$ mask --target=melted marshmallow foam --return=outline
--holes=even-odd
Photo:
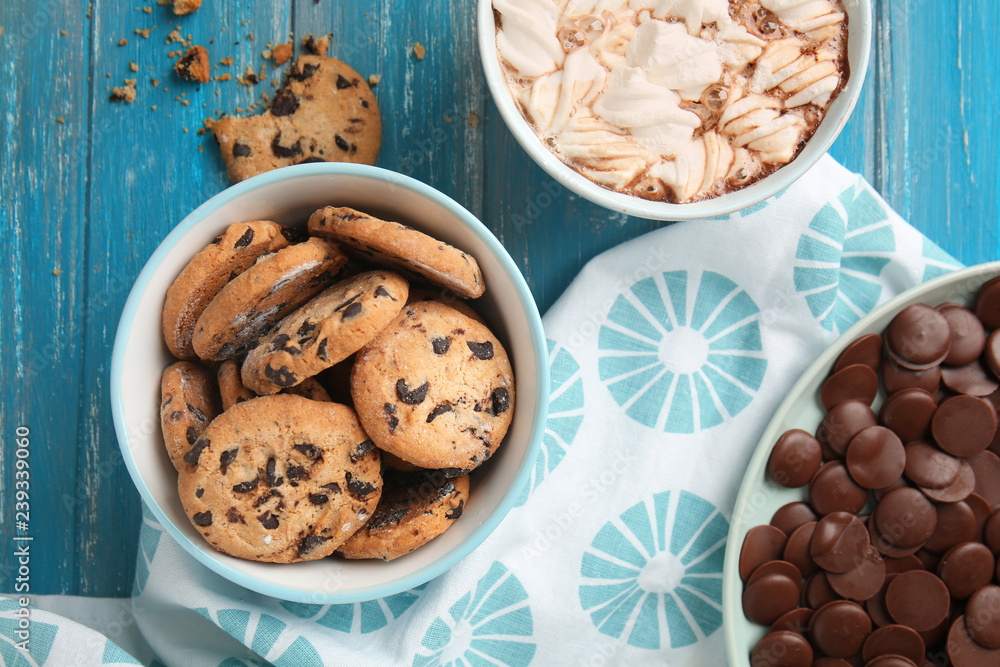
[[[817,126],[846,79],[846,17],[834,0],[540,0],[493,0],[498,19],[497,48],[511,91],[525,116],[552,151],[577,171],[604,187],[645,198],[679,202],[703,200],[748,185],[794,159]]]

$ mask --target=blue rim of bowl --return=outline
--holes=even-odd
[[[735,586],[743,587],[738,570],[739,555],[744,537],[750,528],[742,517],[744,505],[748,505],[753,479],[759,479],[764,473],[771,445],[781,424],[801,397],[808,385],[814,381],[817,375],[829,368],[847,345],[870,327],[871,323],[945,285],[962,283],[968,280],[1000,276],[1000,261],[965,267],[908,289],[876,308],[846,331],[810,364],[795,383],[772,416],[755,448],[741,484],[734,507],[726,547],[723,572],[723,630],[729,666],[749,665],[749,660],[738,662],[737,653],[742,654],[742,648],[736,645],[735,628],[739,622],[750,623],[741,615],[739,600],[731,597],[737,595]]]
[[[113,419],[120,449],[130,475],[142,499],[170,536],[180,543],[186,552],[214,572],[247,589],[282,600],[323,604],[361,602],[389,596],[414,588],[443,574],[467,556],[489,536],[513,507],[534,468],[546,422],[550,384],[547,345],[537,306],[521,273],[507,251],[489,229],[470,212],[450,197],[413,178],[377,167],[343,163],[315,163],[282,168],[262,174],[230,187],[211,198],[182,220],[165,238],[147,261],[131,290],[123,310],[116,333],[110,368],[110,384]],[[188,232],[210,214],[239,197],[262,186],[278,183],[305,175],[346,175],[367,177],[415,192],[446,208],[464,221],[497,258],[514,285],[520,305],[526,314],[530,330],[532,352],[537,366],[536,398],[532,417],[534,425],[525,454],[510,486],[493,512],[463,541],[439,560],[392,582],[347,592],[318,592],[263,581],[209,555],[205,549],[176,527],[155,500],[141,476],[129,446],[129,438],[123,416],[121,379],[124,371],[124,356],[139,304],[153,276],[166,257]]]
[[[810,169],[826,154],[848,122],[860,97],[869,66],[873,31],[871,0],[848,0],[856,9],[860,18],[862,49],[859,58],[850,61],[851,69],[848,80],[835,103],[846,97],[847,103],[833,126],[823,120],[816,133],[826,137],[818,144],[814,135],[795,159],[751,186],[708,200],[684,204],[650,201],[603,188],[570,168],[544,146],[519,111],[506,85],[497,53],[492,0],[479,0],[477,27],[481,62],[493,100],[509,130],[526,153],[551,177],[570,190],[593,203],[613,211],[650,220],[673,221],[714,218],[728,215],[760,203],[787,189]]]

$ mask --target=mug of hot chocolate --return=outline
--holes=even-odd
[[[825,152],[853,109],[866,71],[870,40],[870,5],[863,0],[480,0],[480,43],[487,80],[503,117],[519,142],[551,174],[586,198],[614,209],[648,218],[677,219],[717,215],[757,203],[787,187]]]

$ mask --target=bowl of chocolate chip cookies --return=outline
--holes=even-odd
[[[168,532],[192,556],[218,574],[253,591],[287,600],[318,603],[365,601],[405,591],[438,576],[478,547],[516,503],[536,464],[548,403],[547,349],[539,314],[523,277],[501,244],[479,220],[450,198],[409,177],[367,165],[317,162],[270,171],[238,183],[197,208],[162,241],[137,279],[121,316],[111,367],[112,409],[123,458],[144,502]]]

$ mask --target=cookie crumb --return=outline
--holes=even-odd
[[[426,54],[426,50],[424,46],[420,42],[416,42],[413,46],[413,53],[417,60],[423,60]]]
[[[184,56],[174,64],[174,69],[180,77],[188,81],[204,83],[208,82],[210,78],[210,64],[208,52],[204,47],[197,45],[190,48]]]
[[[330,41],[332,35],[328,34],[318,38],[314,38],[312,34],[309,34],[303,41],[304,48],[315,55],[324,56],[328,53]]]
[[[471,127],[475,128],[479,126],[480,122],[480,119],[476,111],[470,111],[467,120],[467,124]]]
[[[221,60],[219,64],[222,66],[231,66],[233,62],[233,57],[230,56],[225,58]]]
[[[52,273],[54,276],[58,276],[62,273],[61,269],[57,268],[53,268]]]
[[[228,81],[232,79],[232,77],[230,73],[224,73],[218,77],[217,76],[217,80],[225,82],[226,81]]]
[[[190,101],[186,100],[182,100],[181,103],[184,106],[188,106],[190,105]]]
[[[166,44],[169,44],[173,42],[183,43],[184,40],[180,33],[178,28],[174,28],[168,35],[165,41]]]
[[[274,47],[272,53],[274,61],[277,65],[282,65],[292,57],[293,53],[293,46],[289,43],[284,43]]]
[[[150,7],[144,7],[143,10],[145,13],[150,14],[152,13],[152,8]]]
[[[65,36],[69,35],[68,34],[68,31],[64,29],[60,31],[60,35]]]
[[[373,74],[369,76],[368,82],[370,86],[374,87],[380,83],[382,76],[381,74]]]
[[[152,28],[143,29],[139,29],[135,29],[135,34],[139,35],[146,39],[148,39],[150,35]]]
[[[124,86],[118,86],[113,88],[109,97],[109,101],[114,102],[121,102],[132,103],[136,98],[137,93],[135,87],[136,79],[127,79]]]
[[[173,0],[173,10],[175,15],[185,15],[193,13],[199,9],[202,4],[202,0]]]
[[[273,53],[271,49],[264,49],[261,54],[262,58],[265,60],[270,60],[272,59]]]
[[[121,38],[118,43],[118,46],[124,46],[128,44],[128,43],[127,39],[123,38]]]
[[[154,87],[158,87],[159,85],[159,81],[155,78],[151,78],[151,83]]]
[[[133,61],[129,61],[129,67],[132,72],[137,72],[139,69],[138,65]]]
[[[65,124],[65,120],[64,117],[60,117],[57,117],[56,122],[61,124]]]
[[[155,105],[151,105],[151,110],[157,110],[157,105],[153,104]]]

